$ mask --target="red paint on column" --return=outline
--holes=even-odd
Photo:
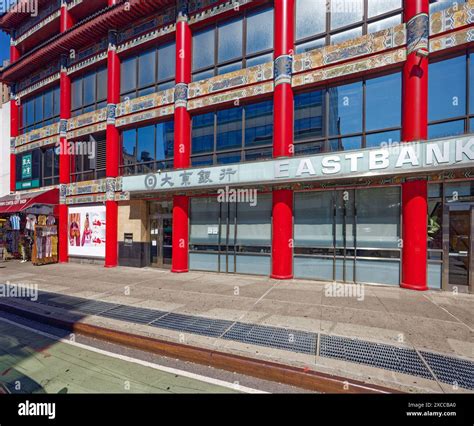
[[[272,236],[272,270],[271,277],[277,279],[293,279],[293,191],[284,189],[283,190],[273,190],[273,213]]]
[[[414,290],[427,290],[427,181],[420,180],[402,183],[402,224],[403,228],[402,269],[401,287]],[[403,68],[402,141],[407,142],[428,139],[428,57],[417,56],[416,52],[412,52],[408,56]],[[405,0],[404,19],[406,23],[418,14],[429,13],[429,0]]]
[[[68,9],[66,4],[62,4],[61,7],[60,14],[60,31],[61,33],[65,32],[71,28],[74,24],[74,20],[69,10]]]
[[[116,267],[118,264],[118,202],[111,200],[106,200],[106,244],[105,267]],[[106,129],[106,178],[116,178],[119,174],[120,148],[120,141],[119,132],[114,123],[108,123]],[[108,52],[108,93],[107,98],[108,104],[112,104],[117,105],[120,101],[120,60],[115,50],[115,46],[110,46]]]
[[[10,116],[10,134],[11,138],[16,138],[19,134],[19,107],[15,98],[10,101],[10,109],[11,107]],[[13,192],[16,190],[16,156],[13,152],[10,155],[10,191]]]
[[[293,190],[273,190],[273,200],[272,251],[272,268],[271,277],[277,279],[293,279]],[[289,157],[293,155],[294,101],[293,91],[290,82],[283,82],[275,86],[274,97],[274,134],[273,157]],[[276,59],[283,55],[294,55],[294,23],[295,7],[294,0],[275,0],[274,5],[275,9],[274,36],[275,43],[274,58]]]
[[[58,248],[59,262],[62,263],[67,263],[69,259],[68,256],[69,234],[68,229],[68,206],[64,204],[59,204],[59,222],[58,226],[59,230],[58,238],[59,250]],[[71,114],[71,83],[70,78],[65,70],[61,70],[60,77],[60,119],[65,120],[69,119]],[[66,185],[70,183],[71,179],[70,174],[70,167],[71,157],[69,154],[67,137],[61,136],[60,141],[59,170],[59,178],[60,184]],[[62,60],[65,61],[64,57]]]
[[[14,45],[10,45],[10,63],[12,64],[20,59],[20,53],[19,49],[15,46]]]
[[[106,248],[105,267],[116,267],[118,264],[118,203],[115,201],[106,201]]]
[[[186,107],[179,106],[175,108],[175,130],[174,153],[174,168],[186,168],[190,166],[191,134],[191,117]],[[191,80],[191,62],[192,54],[191,31],[187,22],[183,21],[178,21],[176,27],[176,84],[181,83],[189,84]]]
[[[172,267],[171,271],[177,273],[188,272],[189,268],[188,263],[189,226],[189,196],[177,195],[173,197],[173,219],[172,242]]]
[[[427,181],[423,180],[405,182],[402,186],[403,247],[402,260],[402,280],[401,287],[410,289],[423,291],[428,289],[427,284],[427,216],[428,212],[427,203]]]

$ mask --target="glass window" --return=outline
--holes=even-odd
[[[256,104],[249,105],[245,107],[245,146],[271,144],[273,139],[273,101],[267,101]]]
[[[457,7],[461,7],[462,4],[465,3],[465,0],[430,0],[430,13],[434,13],[449,7],[456,5]]]
[[[220,150],[232,148],[240,148],[242,145],[242,108],[231,108],[233,109],[222,110],[217,112],[217,150]]]
[[[136,88],[137,73],[136,68],[136,57],[130,57],[132,58],[127,58],[122,61],[121,66],[121,93],[125,93],[132,90]]]
[[[370,23],[369,22],[367,31],[369,34],[381,31],[395,26],[400,24],[401,22],[401,15],[397,15],[390,17]]]
[[[367,80],[366,83],[366,130],[368,131],[385,128],[398,127],[401,125],[401,73],[396,73],[385,76]],[[391,100],[389,106],[387,106],[387,100]]]
[[[362,36],[362,27],[359,27],[345,31],[337,33],[331,36],[331,44],[336,44]]]
[[[273,48],[273,9],[267,9],[269,10],[259,11],[248,15],[247,22],[247,54],[250,54]]]
[[[256,206],[251,206],[245,203],[237,203],[237,233],[236,244],[243,246],[267,246],[271,244],[271,223],[272,201],[271,197],[267,194],[258,195],[258,202]]]
[[[469,67],[470,71],[469,80],[468,85],[469,83],[469,87],[470,99],[469,97],[470,113],[474,115],[474,55],[472,52],[470,55],[470,62]],[[472,131],[472,126],[471,129]]]
[[[325,105],[325,91],[322,90],[296,95],[294,102],[295,114],[294,137],[295,141],[324,136],[324,129]]]
[[[128,130],[123,131],[122,136],[122,145],[124,161],[124,165],[128,163],[128,161],[136,162],[136,129]]]
[[[361,149],[362,147],[362,136],[352,136],[354,137],[340,138],[330,140],[330,147],[331,151],[347,151]]]
[[[59,116],[60,112],[60,91],[59,87],[56,87],[54,90],[53,109],[54,116]]]
[[[362,132],[362,83],[358,82],[351,84],[329,88],[329,135],[348,134]]]
[[[325,38],[322,38],[318,39],[301,44],[297,45],[295,49],[295,50],[297,54],[301,53],[305,53],[318,48],[325,46],[325,42],[326,44]]]
[[[47,119],[51,118],[53,115],[53,90],[48,90],[44,95],[44,118]]]
[[[138,60],[138,65],[139,69],[138,73],[139,79],[138,84],[140,88],[151,85],[155,82],[156,58],[156,52],[154,49],[143,53],[139,55]]]
[[[457,120],[443,123],[433,124],[428,126],[428,135],[429,139],[448,137],[460,135],[465,133],[465,127],[464,120]]]
[[[35,106],[34,104],[35,110],[35,122],[37,123],[42,121],[43,119],[43,96],[39,96],[34,99]]]
[[[242,57],[242,19],[232,21],[223,23],[218,26],[218,40],[219,44],[218,51],[218,62],[225,62],[233,59]]]
[[[91,73],[84,76],[83,81],[83,99],[84,105],[88,105],[94,103],[96,99],[95,98],[96,95],[95,90],[96,88],[95,83],[96,75],[95,73]]]
[[[97,100],[99,101],[108,99],[107,98],[107,68],[101,68],[97,73]]]
[[[156,159],[159,160],[172,158],[174,154],[173,150],[174,148],[173,140],[174,142],[174,124],[173,120],[168,122],[158,123],[156,126],[156,137],[157,141],[156,154]]]
[[[267,54],[261,55],[247,59],[246,63],[247,67],[251,67],[262,64],[270,62],[274,61],[273,60],[273,55],[274,54],[271,53]]]
[[[174,79],[175,75],[175,53],[176,47],[174,42],[158,47],[158,80],[161,81],[169,79]]]
[[[201,69],[214,64],[214,54],[215,50],[214,39],[214,28],[213,28],[196,33],[193,37],[193,70]]]
[[[400,190],[397,186],[387,188],[375,188],[359,190],[356,197],[357,223],[357,244],[359,248],[399,248],[400,228]]]
[[[331,28],[334,29],[342,27],[361,21],[363,17],[364,11],[364,7],[363,0],[331,0]]]
[[[219,75],[221,75],[238,70],[242,68],[242,62],[240,61],[238,62],[237,62],[226,65],[219,67],[218,66],[217,73]]]
[[[326,0],[297,0],[296,5],[296,39],[302,39],[317,34],[321,33],[326,31]]]
[[[465,115],[466,113],[466,56],[460,56],[458,57],[429,64],[429,120],[432,121]]]
[[[402,0],[368,0],[368,16],[369,18],[390,12],[390,11],[402,8]]]
[[[401,137],[401,133],[398,129],[393,131],[384,132],[368,134],[366,137],[366,147],[388,146],[395,142],[396,143],[400,142]]]
[[[214,113],[203,114],[194,116],[192,123],[192,153],[207,152],[212,151],[214,147]]]
[[[78,79],[73,80],[71,84],[71,88],[72,104],[71,109],[75,110],[75,109],[79,108],[83,105],[82,98],[82,79],[80,78],[76,78]]]
[[[154,160],[155,156],[155,130],[153,124],[152,126],[140,127],[137,132],[138,150],[137,148],[138,157],[137,159],[140,164],[140,162],[144,163],[149,162]]]

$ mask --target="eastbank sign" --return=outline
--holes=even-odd
[[[256,162],[159,172],[142,176],[128,176],[123,178],[123,190],[132,192],[155,191],[169,191],[186,189],[209,188],[228,186],[274,184],[304,181],[331,181],[344,178],[355,178],[377,176],[386,176],[462,168],[474,167],[474,136],[440,140],[397,144],[384,148],[375,148],[330,154],[322,154],[311,156],[279,159]]]

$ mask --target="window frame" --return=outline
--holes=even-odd
[[[319,40],[325,40],[321,47],[328,46],[332,44],[337,44],[340,42],[331,43],[331,37],[333,37],[348,31],[361,27],[361,36],[369,34],[368,27],[371,24],[391,17],[400,16],[400,22],[403,23],[403,11],[404,13],[403,0],[401,7],[375,16],[368,18],[368,0],[362,0],[364,9],[363,12],[362,20],[334,29],[331,28],[331,8],[326,8],[326,27],[325,31],[305,37],[297,39],[297,18],[296,9],[298,6],[296,0],[295,5],[295,18],[294,25],[295,53],[303,53],[298,50],[298,47],[307,43]]]
[[[214,60],[212,65],[194,69],[193,63],[191,64],[192,72],[192,82],[203,80],[200,78],[194,78],[200,74],[208,72],[212,72],[212,77],[226,73],[219,74],[219,69],[236,64],[241,63],[241,69],[247,68],[247,62],[258,57],[266,55],[273,54],[274,50],[274,40],[273,29],[272,33],[273,43],[271,48],[259,51],[249,54],[247,52],[247,22],[249,16],[260,12],[271,11],[275,14],[273,5],[266,4],[258,7],[246,10],[238,15],[218,19],[211,24],[202,28],[197,31],[193,35],[212,29],[214,38]],[[219,62],[219,26],[227,23],[242,20],[242,56]],[[194,37],[192,41],[194,48]],[[274,19],[272,24],[274,27]]]
[[[54,85],[45,90],[31,96],[25,99],[21,99],[20,108],[20,118],[19,135],[24,134],[36,129],[38,129],[59,122],[60,118],[60,108],[58,108],[57,115],[54,110],[56,96],[58,98],[57,103],[59,107],[60,103],[60,90],[59,85]],[[52,114],[49,118],[45,118],[45,101],[46,95],[51,92],[52,94],[52,102],[51,106]],[[42,120],[36,121],[36,100],[41,97]],[[33,118],[33,123],[27,126],[27,105],[31,105]]]
[[[88,70],[75,76],[71,80],[71,117],[74,117],[103,108],[107,106],[107,90],[105,94],[105,98],[101,99],[100,100],[98,96],[99,92],[99,73],[105,70],[106,86],[108,76],[107,69],[107,65],[98,67],[93,70]],[[94,74],[94,102],[85,104],[84,99],[84,78]],[[73,109],[73,84],[80,79],[81,101],[81,106]]]

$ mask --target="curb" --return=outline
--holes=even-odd
[[[377,394],[402,393],[396,390],[377,385],[369,384],[363,382],[329,374],[269,361],[259,360],[248,357],[177,343],[110,329],[98,326],[46,316],[13,306],[0,303],[0,310],[48,325],[53,326],[90,337],[157,354],[164,356],[250,376],[265,380],[281,383],[308,390],[326,393],[345,393],[360,394],[373,393]]]

